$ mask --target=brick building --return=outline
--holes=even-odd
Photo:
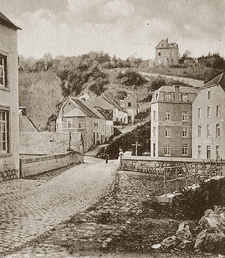
[[[192,103],[197,95],[198,89],[193,87],[185,86],[162,86],[161,88],[154,92],[153,97],[151,103],[151,156],[154,157],[173,156],[174,157],[192,157]]]
[[[1,13],[0,14],[0,84],[0,152],[0,181],[7,179],[14,178],[19,176],[19,122],[18,99],[18,65],[17,42],[17,31],[19,28],[15,25],[6,17]]]

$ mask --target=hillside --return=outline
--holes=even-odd
[[[133,67],[129,59],[124,61],[115,57],[111,58],[108,54],[91,52],[91,53],[76,57],[58,57],[54,59],[47,53],[42,59],[36,60],[32,58],[25,59],[20,56],[19,69],[19,105],[27,107],[27,115],[34,123],[39,130],[54,130],[54,123],[59,105],[63,99],[68,96],[79,96],[84,93],[87,93],[99,95],[103,92],[109,96],[118,99],[123,99],[129,92],[136,93],[140,106],[140,111],[144,112],[150,107],[150,103],[153,92],[163,85],[172,85],[177,84],[186,85],[181,80],[172,78],[166,78],[165,75],[172,75],[179,76],[207,81],[211,79],[225,70],[219,70],[213,67],[213,63],[207,62],[216,56],[208,56],[204,59],[205,64],[197,65],[196,64],[188,66],[183,64],[172,67],[159,67],[139,68],[140,60],[133,60],[135,65]],[[147,77],[143,72],[154,73],[154,77],[149,73]],[[161,75],[155,76],[156,72]]]
[[[55,111],[58,104],[62,101],[63,97],[61,93],[60,82],[55,73],[48,72],[42,72],[38,73],[19,73],[19,106],[23,106],[27,108],[27,115],[33,122],[38,129],[42,131],[46,129],[46,125],[49,118]]]

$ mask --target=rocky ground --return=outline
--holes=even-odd
[[[80,213],[68,220],[61,223],[51,230],[20,248],[15,252],[8,255],[7,258],[32,257],[219,257],[211,254],[203,254],[200,252],[189,252],[176,248],[170,249],[153,249],[152,245],[161,243],[166,238],[175,234],[181,221],[168,218],[165,214],[159,214],[155,211],[149,208],[146,204],[150,200],[154,201],[159,194],[163,194],[163,181],[161,177],[137,173],[127,172],[118,172],[116,176],[114,188],[112,193],[102,198],[95,204],[85,211]],[[198,223],[190,220],[189,225]],[[175,186],[171,185],[171,190]]]

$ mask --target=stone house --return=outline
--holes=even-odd
[[[225,145],[223,144],[225,140],[225,77],[225,73],[222,73],[201,87],[198,95],[193,103],[193,143],[192,150],[193,158],[206,159],[216,159],[225,158]]]
[[[128,115],[128,123],[134,123],[135,117],[138,113],[139,112],[138,108],[137,95],[135,94],[128,93],[126,97],[122,100],[120,100],[120,105],[123,109],[127,111]]]
[[[94,108],[95,112],[97,111],[99,116],[104,117],[106,121],[105,136],[105,141],[108,142],[110,137],[114,134],[113,114],[113,105],[103,99],[101,96],[93,96],[91,97],[86,99],[88,105],[90,105]],[[100,116],[99,114],[100,112]]]
[[[84,151],[88,151],[92,147],[97,144],[105,143],[106,137],[106,121],[105,117],[86,101],[81,99],[72,97],[68,97],[64,102],[60,109],[56,122],[56,132],[81,132],[84,146]]]
[[[5,16],[0,12],[0,82],[0,152],[0,181],[14,178],[19,177],[19,124],[18,101],[18,65],[17,42],[17,30],[21,29],[15,25]]]
[[[199,89],[189,86],[175,86],[163,86],[154,92],[151,103],[151,156],[154,157],[172,156],[175,157],[192,157],[192,104],[196,97]]]
[[[176,43],[169,43],[168,41],[168,37],[167,39],[161,40],[155,49],[155,65],[175,65],[179,63],[179,51],[178,44]]]
[[[113,122],[116,123],[128,124],[128,114],[126,110],[124,110],[116,100],[107,96],[104,94],[102,94],[101,97],[111,105],[113,112]]]

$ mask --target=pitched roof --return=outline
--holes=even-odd
[[[78,106],[79,106],[84,114],[88,117],[99,118],[99,116],[89,107],[88,107],[86,103],[80,99],[72,97],[68,98],[73,102]]]
[[[22,29],[18,27],[9,20],[4,14],[0,12],[0,23],[6,26],[16,30],[18,29]]]
[[[205,84],[204,85],[202,88],[215,86],[220,85],[225,91],[225,73],[222,73],[220,74]]]
[[[104,99],[100,96],[93,96],[95,97],[91,97],[87,102],[91,104],[92,106],[96,106],[101,108],[104,109],[108,110],[113,109],[113,105]]]
[[[96,109],[97,109],[99,113],[101,113],[102,116],[107,120],[113,120],[113,114],[112,110],[107,110],[103,109],[100,107],[96,107]]]
[[[100,95],[102,96],[104,100],[105,100],[112,105],[114,106],[112,107],[114,107],[121,111],[125,113],[127,113],[127,111],[123,110],[123,109],[115,99],[112,99],[108,97],[104,94]]]

